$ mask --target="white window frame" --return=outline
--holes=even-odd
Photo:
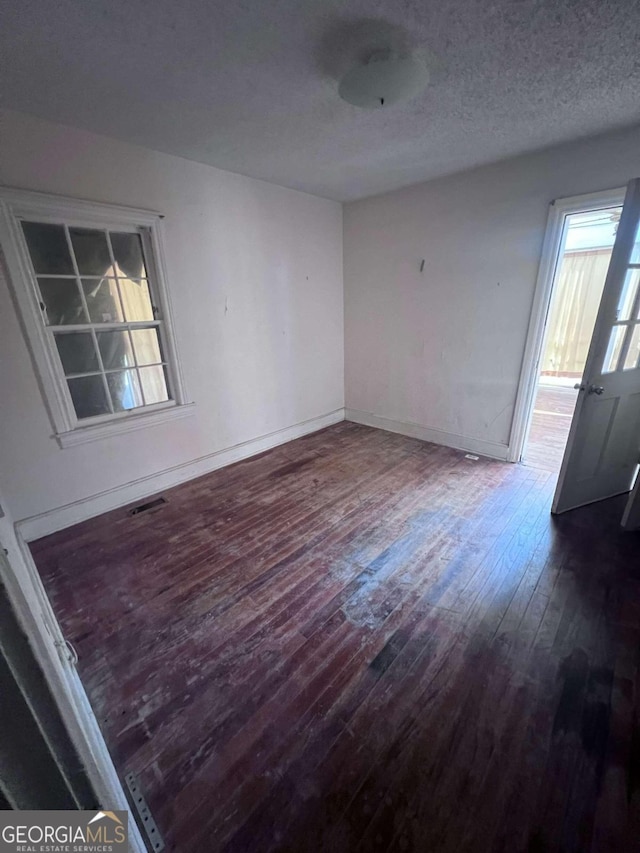
[[[163,250],[162,215],[151,211],[88,201],[10,188],[0,187],[0,240],[15,297],[56,439],[63,448],[158,424],[190,414],[194,404],[187,402],[187,395],[176,344]],[[20,223],[22,219],[46,223],[142,233],[147,250],[145,254],[154,300],[159,308],[172,400],[123,412],[78,420],[52,338],[43,320],[38,289],[27,246]]]

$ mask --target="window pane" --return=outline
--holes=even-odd
[[[69,231],[80,275],[93,275],[100,276],[112,273],[110,256],[105,232],[93,229],[75,228],[70,228]]]
[[[146,404],[148,405],[169,400],[165,369],[161,366],[154,367],[142,367],[139,371]]]
[[[141,238],[139,234],[131,233],[122,233],[110,232],[110,236],[115,260],[117,265],[125,277],[134,278],[145,278],[147,274],[144,262]]]
[[[22,222],[22,228],[27,244],[32,263],[36,273],[43,274],[74,275],[74,270],[63,226],[30,222]]]
[[[630,263],[640,263],[640,222],[637,229],[631,254]]]
[[[104,278],[102,279],[82,279],[82,285],[91,322],[95,323],[110,322],[121,322],[124,318],[118,295],[117,284],[115,278]]]
[[[146,280],[136,280],[125,278],[119,278],[120,291],[126,320],[131,321],[142,321],[154,319],[148,284]]]
[[[104,366],[106,370],[129,367],[133,367],[135,364],[132,348],[128,332],[124,330],[97,332],[97,340]]]
[[[640,357],[640,324],[635,324],[629,349],[625,360],[624,369],[627,370],[636,368],[638,365]]]
[[[79,419],[100,415],[109,414],[110,410],[101,375],[76,378],[67,380],[76,414]]]
[[[617,314],[617,319],[621,321],[630,320],[640,280],[640,270],[628,270],[625,277],[618,305]]]
[[[92,337],[91,332],[74,332],[70,333],[55,333],[55,340],[65,374],[76,374],[93,372],[99,370],[99,364]]]
[[[55,278],[39,278],[38,283],[41,297],[46,309],[46,321],[48,325],[81,324],[87,321],[79,290],[75,279]]]
[[[137,374],[135,370],[127,370],[106,374],[107,381],[112,400],[114,411],[119,412],[142,406],[144,405]]]
[[[626,326],[614,326],[611,333],[609,342],[605,356],[602,373],[609,373],[614,372],[617,368],[620,354],[626,330]]]
[[[161,354],[157,329],[152,327],[151,329],[137,329],[131,331],[137,363],[139,365],[157,364],[163,360]]]

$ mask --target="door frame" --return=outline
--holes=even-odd
[[[0,515],[0,546],[3,558],[0,562],[0,576],[19,622],[26,635],[98,800],[103,807],[129,811],[129,845],[132,853],[148,853],[137,824],[77,670],[75,652],[66,642],[52,608],[27,543],[7,516]]]
[[[568,215],[609,207],[622,206],[625,197],[626,187],[557,199],[550,204],[529,323],[509,443],[507,461],[519,462],[523,455],[530,428],[540,372],[540,362],[546,341],[547,325],[558,267],[564,251],[566,237],[565,220]]]

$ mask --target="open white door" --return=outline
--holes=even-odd
[[[551,512],[558,513],[629,491],[635,474],[640,451],[640,178],[629,183],[586,364]]]

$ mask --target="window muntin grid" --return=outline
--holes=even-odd
[[[73,407],[79,420],[116,415],[130,410],[168,402],[172,399],[161,321],[155,302],[140,232],[39,222],[25,219],[21,223],[37,284],[42,317],[65,379]]]
[[[636,313],[633,319],[625,322],[613,323],[603,362],[602,374],[606,374],[640,368],[640,319]]]
[[[619,371],[626,371],[640,368],[640,225],[638,225],[634,239],[616,312],[616,319],[612,326],[608,344],[604,357],[602,373],[607,374]]]

